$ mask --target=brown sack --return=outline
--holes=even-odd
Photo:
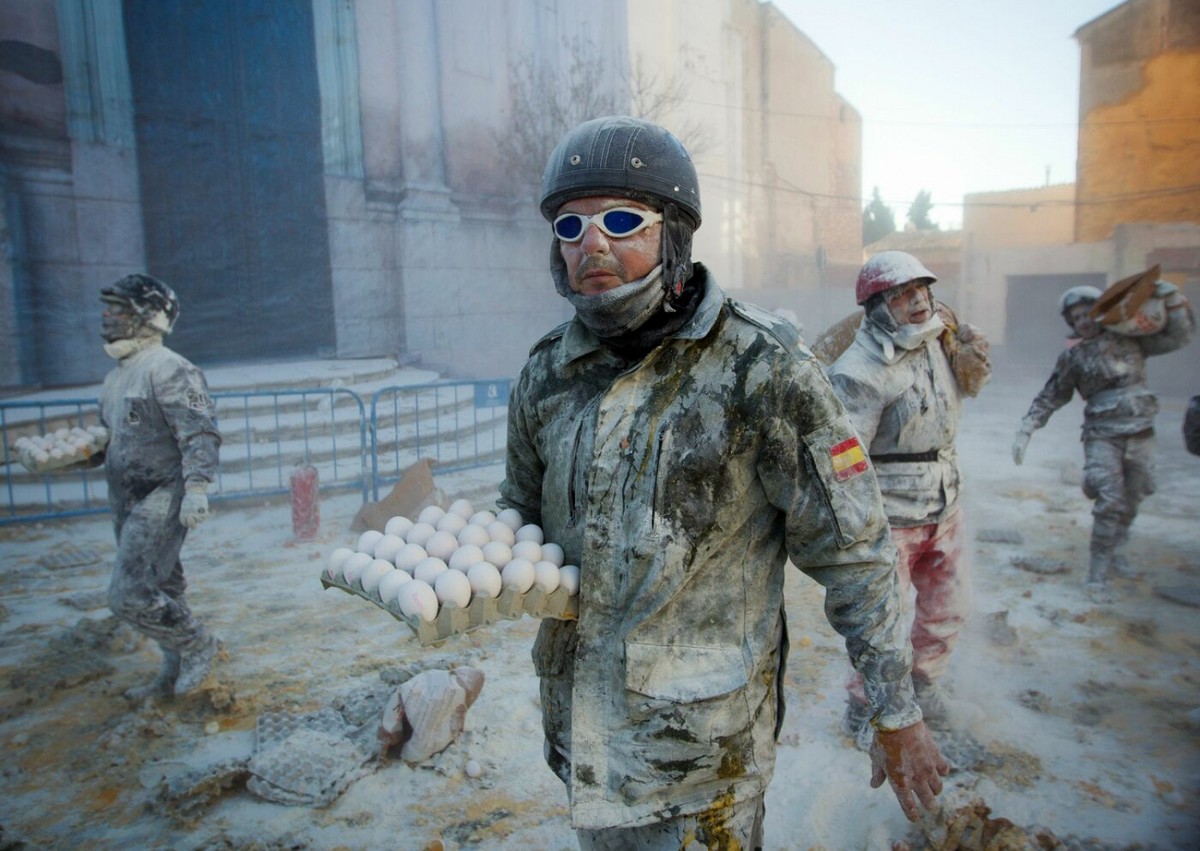
[[[444,496],[433,480],[431,460],[421,459],[409,467],[403,474],[390,493],[381,500],[363,505],[354,518],[351,525],[352,531],[360,533],[369,529],[383,532],[388,521],[394,516],[404,516],[414,520],[423,508],[444,502]]]
[[[1157,264],[1147,270],[1122,279],[1109,286],[1101,295],[1089,312],[1090,316],[1106,326],[1117,325],[1136,316],[1146,301],[1153,296],[1161,271],[1161,265]]]
[[[827,367],[831,366],[852,343],[863,318],[863,309],[857,309],[822,332],[810,348],[812,352],[823,365]]]

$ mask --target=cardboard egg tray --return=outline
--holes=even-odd
[[[422,646],[438,644],[453,636],[467,633],[502,620],[518,620],[525,615],[540,618],[575,620],[578,616],[578,597],[568,595],[567,590],[561,587],[550,593],[536,587],[522,595],[512,588],[505,588],[498,598],[475,596],[466,608],[448,604],[442,604],[434,621],[426,621],[417,616],[405,616],[396,604],[384,603],[377,593],[364,590],[358,579],[350,584],[339,578],[333,578],[323,571],[320,579],[324,589],[334,587],[373,603],[410,627]]]
[[[60,458],[50,458],[45,461],[37,461],[32,452],[23,448],[17,451],[17,460],[32,473],[39,474],[61,469],[82,463],[105,447],[87,447],[65,454]]]

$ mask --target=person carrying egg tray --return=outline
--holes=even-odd
[[[1094,502],[1086,591],[1090,599],[1101,604],[1114,600],[1108,581],[1111,574],[1125,578],[1137,575],[1125,556],[1125,546],[1141,500],[1154,492],[1154,417],[1158,410],[1157,398],[1146,384],[1146,358],[1168,353],[1186,345],[1195,330],[1195,320],[1190,303],[1170,281],[1153,281],[1153,293],[1165,309],[1165,323],[1154,333],[1138,334],[1121,333],[1098,320],[1093,310],[1104,294],[1093,286],[1074,286],[1060,296],[1059,311],[1073,333],[1070,346],[1060,353],[1051,376],[1031,404],[1015,436],[1012,449],[1014,463],[1021,465],[1033,431],[1043,427],[1055,411],[1067,404],[1077,391],[1086,403],[1081,435],[1084,451],[1082,491]]]
[[[826,613],[863,677],[874,729],[871,786],[888,779],[908,819],[918,819],[918,803],[931,808],[949,769],[922,721],[910,678],[912,652],[902,614],[892,546],[875,476],[846,412],[792,324],[761,308],[729,299],[690,250],[702,213],[695,168],[684,146],[663,127],[616,115],[584,122],[560,140],[543,174],[540,209],[553,226],[551,273],[557,292],[573,305],[576,316],[535,343],[510,397],[506,465],[499,503],[542,527],[580,569],[579,620],[543,620],[531,654],[540,685],[547,762],[567,786],[572,821],[582,848],[679,848],[687,837],[707,847],[761,846],[764,793],[773,774],[787,646],[783,572],[789,559],[826,588]]]
[[[183,695],[198,688],[209,674],[220,643],[193,614],[185,598],[186,581],[179,554],[188,532],[208,518],[207,490],[216,475],[221,437],[203,371],[162,343],[178,318],[181,306],[173,290],[160,280],[145,274],[130,274],[101,290],[103,350],[119,364],[106,375],[101,394],[101,424],[109,431],[108,445],[82,463],[89,467],[104,465],[117,548],[107,596],[113,614],[156,642],[164,655],[159,673],[146,684],[129,689],[125,696],[134,702],[158,696]]]
[[[937,278],[912,254],[895,250],[876,253],[862,267],[855,283],[855,298],[864,315],[852,341],[828,369],[830,381],[851,419],[875,469],[898,556],[902,598],[908,602],[911,588],[917,590],[910,634],[913,650],[913,684],[926,722],[936,728],[950,725],[940,681],[970,610],[970,574],[964,551],[964,522],[959,498],[962,483],[955,443],[965,397],[977,395],[990,377],[989,343],[981,330],[956,318],[932,295]],[[842,728],[864,748],[869,744],[869,708],[859,673],[853,672],[846,684],[848,694]]]

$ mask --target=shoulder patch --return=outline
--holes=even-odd
[[[830,450],[831,462],[836,480],[841,482],[866,472],[869,466],[866,455],[857,436],[853,436],[832,446]]]
[[[568,320],[550,331],[538,340],[530,349],[528,354],[531,356],[555,342],[563,336],[571,320]]]

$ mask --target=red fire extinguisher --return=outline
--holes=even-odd
[[[317,537],[320,523],[319,490],[318,470],[310,464],[306,463],[294,469],[290,477],[290,494],[292,515],[293,535],[298,540],[311,540]]]

